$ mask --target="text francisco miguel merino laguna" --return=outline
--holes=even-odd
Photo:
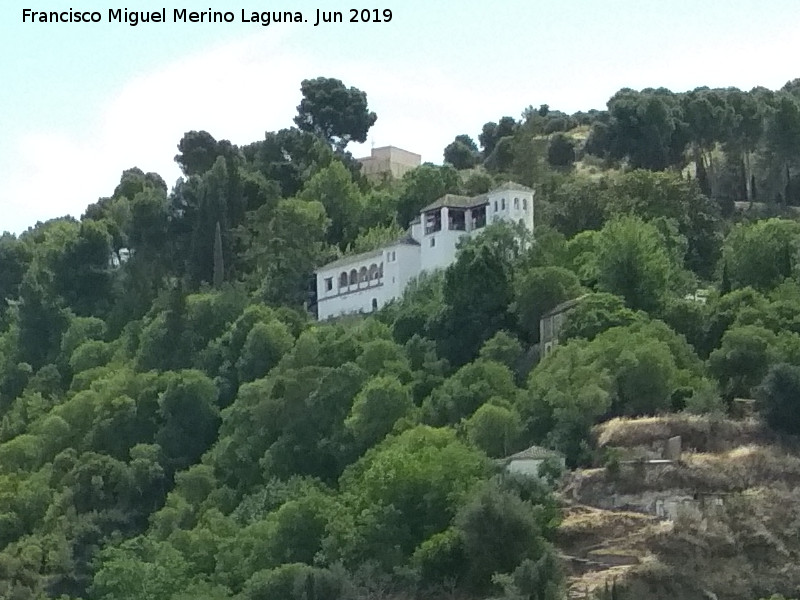
[[[167,17],[171,15],[173,23],[230,23],[235,21],[236,15],[230,11],[190,11],[186,9],[172,9],[171,13],[165,8],[152,11],[135,11],[122,8],[107,10],[105,22],[112,23],[123,23],[133,26],[146,23],[167,23]],[[71,9],[64,11],[39,11],[26,8],[22,10],[22,23],[99,23],[104,21],[102,12],[97,11],[84,11]],[[361,10],[351,9],[347,12],[353,13],[344,19],[341,11],[321,11],[317,8],[313,24],[343,22],[391,22],[392,14],[390,10],[369,9]],[[257,23],[266,27],[272,23],[306,23],[310,21],[299,11],[245,11],[243,8],[240,12],[242,23]]]

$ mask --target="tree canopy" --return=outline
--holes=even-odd
[[[368,110],[366,93],[354,87],[347,87],[338,79],[322,77],[307,79],[301,83],[302,98],[294,122],[300,130],[311,132],[323,138],[339,151],[343,151],[351,141],[362,142],[366,141],[368,132],[377,119],[377,114]]]

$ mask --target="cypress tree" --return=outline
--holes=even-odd
[[[748,199],[748,180],[745,165],[743,159],[740,163],[739,170],[740,175],[738,185],[738,199]]]
[[[725,262],[722,269],[720,289],[720,294],[724,296],[731,291],[731,283],[729,277],[727,262]]]
[[[708,197],[711,197],[711,191],[709,178],[702,156],[695,161],[696,167],[696,179],[703,194]]]
[[[219,221],[217,220],[215,230],[214,250],[213,255],[214,259],[213,270],[213,286],[218,289],[222,284],[224,280],[224,264],[221,234],[221,229]]]
[[[784,246],[783,250],[782,255],[779,260],[780,274],[785,278],[791,277],[792,271],[792,251],[789,246]]]

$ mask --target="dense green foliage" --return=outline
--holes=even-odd
[[[367,109],[366,94],[335,79],[304,80],[297,124],[244,147],[192,130],[177,144],[183,177],[170,191],[157,174],[127,169],[113,193],[88,207],[81,219],[56,219],[0,239],[0,597],[19,599],[221,600],[366,598],[386,594],[557,599],[564,583],[551,543],[559,518],[552,493],[543,481],[510,477],[494,461],[535,444],[562,451],[570,465],[592,463],[589,428],[608,417],[725,409],[733,397],[757,395],[767,420],[774,428],[796,434],[800,380],[800,227],[785,205],[798,202],[797,85],[780,90],[619,91],[605,111],[567,115],[545,105],[483,125],[477,141],[460,134],[446,150],[447,166],[424,165],[396,181],[368,182],[345,149],[348,142],[363,140],[376,117]],[[446,193],[480,194],[508,178],[536,187],[536,235],[499,223],[462,245],[452,266],[414,281],[402,298],[373,314],[318,324],[308,310],[315,301],[309,285],[315,268],[348,252],[364,252],[398,236],[421,208]],[[562,302],[581,297],[566,318],[556,349],[539,362],[539,319]],[[767,200],[765,207],[734,213],[731,201]]]

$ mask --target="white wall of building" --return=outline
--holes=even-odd
[[[510,460],[506,466],[506,470],[510,473],[516,473],[532,477],[538,477],[541,465],[545,462],[546,458],[519,458]],[[553,457],[563,469],[566,465],[565,460],[562,456],[557,458]]]
[[[369,313],[381,307],[388,301],[388,297],[398,293],[400,288],[392,290],[382,283],[367,286],[363,285],[357,289],[340,295],[336,297],[328,298],[323,301],[318,301],[318,319],[323,320],[339,315],[354,313]]]
[[[410,226],[410,230],[411,236],[414,240],[421,241],[423,236],[424,229],[420,218],[419,217],[412,221]]]
[[[397,282],[400,287],[399,293],[394,296],[399,298],[402,294],[402,292],[411,280],[419,276],[421,269],[421,246],[408,244],[400,244],[392,248],[396,251],[397,265]]]
[[[333,265],[318,270],[316,279],[318,319],[323,320],[343,314],[360,313],[368,313],[380,308],[393,299],[399,298],[411,279],[419,275],[420,269],[420,246],[406,243],[397,243],[366,255],[357,255],[350,261],[338,261]],[[359,275],[355,283],[350,283],[353,270]],[[361,279],[365,269],[368,276],[366,282]],[[346,273],[348,284],[340,286]],[[377,277],[369,277],[370,272],[374,274],[377,267]]]
[[[488,222],[495,222],[499,220],[503,220],[511,222],[522,222],[528,230],[533,231],[534,225],[533,193],[517,190],[504,190],[500,189],[489,193],[487,196],[489,201],[487,208],[487,218]]]
[[[506,470],[511,473],[516,473],[532,477],[539,477],[539,468],[544,461],[544,459],[515,459],[510,461],[506,467]]]
[[[324,319],[341,314],[355,312],[369,312],[384,304],[386,295],[393,291],[387,290],[382,251],[354,256],[352,261],[344,262],[340,261],[317,271],[317,287],[318,319]],[[353,271],[357,275],[353,282]]]
[[[469,236],[466,231],[448,230],[449,207],[439,208],[441,220],[441,230],[429,233],[425,233],[423,221],[422,239],[420,241],[420,266],[422,271],[430,272],[436,269],[447,267],[455,261],[457,246],[462,237]]]

